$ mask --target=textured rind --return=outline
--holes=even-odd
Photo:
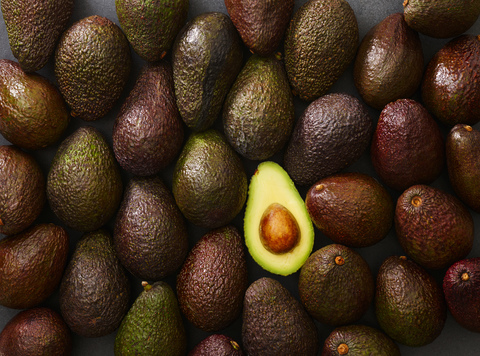
[[[66,28],[73,12],[74,0],[1,0],[1,8],[7,31],[10,47],[13,54],[23,69],[28,72],[34,72],[44,67],[53,54],[58,40],[62,33]]]
[[[12,145],[2,145],[0,148],[0,219],[2,223],[0,226],[0,233],[7,235],[17,234],[29,227],[36,219],[42,211],[46,201],[46,180],[42,171],[34,156]]]
[[[76,230],[84,232],[96,230],[104,225],[115,213],[120,203],[123,191],[123,185],[118,164],[114,157],[113,151],[108,144],[102,133],[92,126],[85,126],[79,128],[61,143],[51,163],[47,178],[47,198],[50,206],[59,219],[68,226]]]
[[[353,61],[357,50],[359,39],[359,33],[357,21],[355,14],[347,1],[341,0],[324,1],[320,0],[309,0],[295,12],[286,31],[284,43],[286,71],[293,90],[302,100],[311,101],[325,94],[344,72],[349,64]]]
[[[413,261],[396,256],[391,256],[384,260],[377,274],[375,301],[375,311],[377,319],[382,330],[393,339],[402,344],[414,347],[424,346],[434,341],[441,333],[445,324],[446,316],[446,306],[442,289],[428,272]]]
[[[0,62],[0,132],[6,140],[20,147],[31,150],[40,149],[54,144],[59,140],[69,124],[70,118],[66,104],[56,86],[46,78],[36,73],[27,73],[23,71],[18,63],[3,58]]]
[[[52,309],[45,307],[38,307],[22,311],[15,315],[5,326],[0,335],[0,355],[17,356],[29,355],[30,356],[41,356],[45,355],[54,356],[67,356],[71,354],[72,350],[72,337],[71,332],[59,314]]]
[[[11,235],[0,240],[0,304],[8,308],[23,309],[34,307],[46,300],[55,290],[60,283],[66,265],[69,246],[69,237],[65,229],[57,225],[44,223],[33,226],[16,235]]]
[[[194,246],[187,257],[176,279],[176,288],[180,308],[184,316],[194,325],[198,328],[205,331],[218,331],[233,323],[241,314],[244,295],[248,285],[248,275],[243,240],[238,230],[232,224],[221,228],[212,230],[203,236]]]
[[[188,353],[188,356],[213,356],[211,355],[220,356],[244,356],[244,353],[240,347],[237,342],[228,336],[221,334],[213,334],[208,336],[201,341]]]
[[[171,287],[163,281],[159,281],[146,287],[136,299],[127,314],[124,318],[117,332],[115,339],[114,351],[116,356],[132,356],[136,355],[155,356],[184,356],[186,353],[187,342],[185,330],[181,314],[175,294]]]
[[[105,230],[98,230],[94,232],[86,233],[77,243],[71,259],[66,268],[60,285],[59,298],[59,304],[62,316],[69,327],[75,333],[84,337],[99,337],[107,335],[116,330],[120,324],[129,307],[130,287],[129,280],[115,253],[113,242],[109,233]]]
[[[189,8],[189,0],[155,0],[151,1],[131,0],[115,0],[116,11],[120,25],[134,51],[143,59],[150,62],[154,62],[162,59],[171,48],[176,36],[186,21]]]
[[[141,279],[148,280],[159,280],[171,275],[180,268],[188,252],[188,233],[184,218],[175,203],[173,196],[161,179],[157,176],[150,177],[132,177],[126,187],[123,199],[115,219],[113,236],[116,252],[123,265],[134,275]]]
[[[114,123],[112,137],[115,156],[122,168],[131,173],[138,176],[144,176],[157,174],[173,161],[180,151],[183,143],[184,135],[183,123],[177,108],[174,91],[172,71],[170,63],[165,61],[161,61],[143,67],[134,87],[121,108]]]
[[[129,77],[132,61],[129,43],[122,31],[115,23],[104,17],[93,15],[76,22],[63,33],[56,48],[55,55],[54,72],[61,93],[72,110],[72,115],[88,122],[102,118],[110,111],[121,95]]]

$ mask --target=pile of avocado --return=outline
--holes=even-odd
[[[98,354],[162,356],[237,355],[263,356],[356,355],[393,356],[426,353],[450,323],[480,339],[480,257],[475,234],[476,214],[480,213],[480,105],[480,35],[469,34],[480,14],[480,0],[405,0],[399,11],[383,15],[378,22],[366,25],[354,0],[224,0],[221,11],[199,11],[200,0],[110,0],[116,18],[92,14],[75,0],[0,0],[9,55],[0,62],[0,356],[87,354],[96,346],[90,340],[108,340]],[[457,353],[475,354],[470,343]],[[429,56],[426,44],[438,46]]]

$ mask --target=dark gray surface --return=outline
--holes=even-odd
[[[443,332],[432,344],[419,348],[400,346],[403,355],[409,356],[424,355],[475,355],[479,353],[480,335],[463,329],[449,315]],[[390,14],[402,11],[402,0],[349,0],[357,18],[361,37],[374,25]],[[384,259],[393,254],[404,254],[392,230],[385,239],[374,246],[357,250],[364,256],[375,274]],[[118,24],[114,0],[80,0],[76,2],[72,22],[87,16],[95,14],[107,17]],[[74,336],[74,355],[113,355],[113,345],[115,333],[101,338],[91,339]],[[139,70],[144,63],[137,55],[133,54],[134,66],[129,83],[119,103],[106,117],[90,124],[98,128],[107,135],[111,144],[111,134],[114,120],[120,105],[132,87]],[[263,270],[247,254],[250,279],[251,282],[262,276],[274,277],[283,283],[294,295],[298,297],[297,287],[298,273],[285,277],[275,276]],[[207,11],[217,11],[226,12],[223,0],[190,0],[189,18]],[[331,90],[331,92],[345,92],[358,96],[352,80],[352,65],[349,68]],[[421,36],[426,62],[447,41]],[[9,46],[3,17],[0,21],[0,58],[14,59]],[[58,145],[53,147],[33,152],[46,175],[51,160]],[[347,170],[364,172],[376,177],[367,152]],[[188,350],[209,334],[195,328],[185,320],[188,336]],[[472,212],[475,222],[476,232],[474,247],[469,257],[480,257],[479,230],[479,215]],[[231,326],[221,331],[241,342],[241,320],[239,319]],[[18,311],[0,306],[0,330]],[[441,176],[432,185],[452,193],[445,170]],[[372,306],[359,323],[378,327]],[[52,222],[61,224],[47,206],[37,222]],[[189,224],[191,246],[205,231]],[[315,250],[332,242],[316,230]],[[317,323],[321,344],[333,329]],[[38,72],[54,81],[52,61]],[[58,311],[57,292],[42,305],[50,306]],[[79,127],[88,124],[77,119],[72,119],[67,134]],[[253,174],[258,162],[244,160],[248,175]],[[72,251],[81,234],[69,229]],[[132,277],[133,297],[137,296],[141,289],[139,280]],[[171,185],[172,164],[161,175],[166,182]],[[296,100],[297,118],[306,107],[306,103]],[[480,20],[467,33],[480,34]],[[440,284],[445,270],[432,272]],[[233,222],[241,230],[243,217],[241,213]],[[376,121],[380,112],[371,109],[372,118]],[[281,153],[271,159],[281,163]],[[166,280],[174,288],[174,276]],[[306,0],[297,0],[295,10]],[[0,144],[8,144],[6,140],[0,136]],[[390,191],[394,199],[398,198],[398,193]],[[305,197],[306,189],[300,189],[301,195]],[[125,173],[123,181],[127,182],[129,175]],[[215,127],[220,128],[220,120],[216,121]],[[444,134],[448,132],[447,128],[442,127]],[[107,227],[111,228],[111,222]]]

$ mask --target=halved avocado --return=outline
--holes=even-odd
[[[273,161],[264,161],[258,165],[257,169],[250,181],[244,221],[245,242],[250,254],[257,263],[266,270],[272,273],[286,276],[295,272],[302,266],[309,256],[312,250],[314,242],[314,231],[313,224],[306,208],[303,200],[290,177],[282,167]]]

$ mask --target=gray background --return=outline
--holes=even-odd
[[[449,314],[442,334],[432,343],[420,348],[412,348],[400,345],[402,354],[407,356],[424,355],[475,355],[480,345],[480,334],[469,332],[458,325]],[[390,14],[402,11],[402,0],[349,0],[357,17],[361,40],[369,29]],[[373,246],[357,250],[368,262],[375,275],[381,263],[387,256],[404,254],[392,230],[384,240]],[[83,0],[76,3],[71,23],[87,16],[95,14],[107,17],[118,24],[114,0]],[[74,355],[112,355],[115,332],[105,337],[89,339],[74,335]],[[114,121],[120,105],[132,87],[141,66],[146,63],[132,52],[134,63],[129,82],[119,102],[107,116],[90,124],[101,130],[111,142],[111,134]],[[279,280],[298,298],[297,284],[298,273],[286,277],[276,276],[265,271],[254,262],[247,253],[250,283],[262,276],[269,276]],[[223,0],[190,0],[189,18],[208,11],[217,11],[226,12]],[[334,92],[345,92],[358,96],[352,80],[352,65],[329,91]],[[447,40],[434,39],[421,35],[426,63]],[[58,145],[31,153],[37,158],[46,175],[52,158]],[[360,171],[376,177],[367,151],[363,156],[345,171]],[[0,21],[0,57],[15,60],[10,50],[3,17]],[[185,320],[188,336],[188,351],[209,334],[197,329]],[[241,318],[220,333],[229,335],[241,343]],[[479,238],[480,230],[478,214],[472,212],[475,222],[476,234],[474,247],[469,257],[480,257],[480,247]],[[0,306],[0,330],[18,311]],[[48,222],[61,223],[53,214],[47,205],[37,222]],[[452,193],[445,170],[442,175],[432,185]],[[207,231],[189,224],[191,246]],[[372,306],[358,323],[377,326]],[[333,242],[316,230],[315,250]],[[317,323],[321,344],[333,329]],[[53,74],[53,61],[38,72],[55,82]],[[87,123],[77,119],[72,119],[65,136]],[[141,290],[140,281],[132,277],[132,302]],[[55,292],[43,305],[49,306],[58,311],[58,296]],[[253,174],[258,162],[244,160],[248,176]],[[72,251],[81,234],[68,229]],[[167,184],[171,184],[172,165],[160,174]],[[308,104],[296,99],[296,113],[298,118]],[[441,284],[445,270],[431,272]],[[242,228],[243,212],[232,223],[240,229]],[[480,34],[480,20],[467,33]],[[374,122],[378,119],[379,111],[370,109]],[[281,152],[270,159],[281,163]],[[175,282],[174,276],[165,280],[174,288]],[[296,11],[306,0],[296,0]],[[124,184],[128,181],[130,175],[124,172]],[[0,144],[8,144],[7,140],[0,136]],[[389,190],[395,200],[399,193]],[[216,121],[215,127],[221,129],[220,120]],[[299,190],[305,198],[306,187]],[[447,134],[448,128],[441,126],[442,131]],[[419,99],[418,92],[414,98]],[[107,227],[111,229],[111,221]]]

